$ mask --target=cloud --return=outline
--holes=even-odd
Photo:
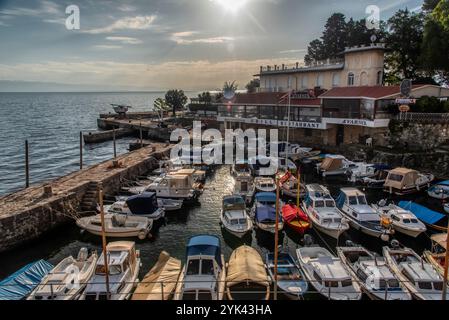
[[[148,16],[124,17],[105,27],[87,30],[83,32],[93,34],[110,33],[119,30],[147,30],[151,28],[153,24],[157,17],[156,15],[152,15]]]
[[[137,8],[136,7],[124,4],[120,6],[119,5],[118,10],[119,10],[123,12],[133,12],[137,10]]]
[[[106,40],[120,42],[124,44],[141,44],[144,42],[141,40],[136,38],[128,37],[112,36],[108,36],[110,37],[106,37]]]
[[[199,33],[195,31],[186,31],[182,32],[172,33],[171,40],[176,42],[176,43],[181,45],[200,44],[219,44],[231,42],[236,39],[233,37],[222,36],[212,37],[201,37],[195,38],[194,36]]]
[[[15,7],[16,8],[6,9],[0,10],[0,14],[12,16],[38,16],[52,14],[59,14],[62,12],[59,7],[59,5],[51,1],[46,0],[42,0],[39,7],[35,8]]]
[[[303,53],[307,51],[307,49],[293,49],[291,50],[286,50],[278,52],[281,54],[299,53]]]
[[[94,47],[95,49],[106,50],[116,49],[120,49],[123,47],[119,45],[95,45]]]

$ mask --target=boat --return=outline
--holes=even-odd
[[[432,249],[424,251],[423,255],[427,262],[431,264],[438,272],[444,278],[444,272],[445,260],[447,248],[447,233],[434,234],[431,238],[432,244]]]
[[[31,292],[38,286],[41,281],[55,266],[44,260],[39,260],[34,262],[33,262],[26,265],[17,271],[0,281],[0,300],[21,300],[26,299]]]
[[[398,204],[399,207],[411,212],[421,221],[427,225],[428,227],[435,228],[436,225],[446,217],[445,215],[435,211],[429,209],[419,204],[415,203],[411,201],[400,201]]]
[[[150,232],[153,225],[153,220],[145,217],[110,214],[104,214],[104,224],[106,237],[119,238],[138,237],[141,241],[151,236]],[[76,220],[76,224],[82,229],[90,233],[98,236],[102,236],[102,229],[101,216],[99,213],[98,215],[80,218]]]
[[[343,156],[339,155],[327,155],[321,163],[317,164],[317,173],[324,177],[331,176],[338,176],[347,175],[351,168],[354,164],[354,162],[350,161]]]
[[[449,214],[449,203],[445,203],[447,204],[444,204],[444,211]]]
[[[133,108],[130,106],[114,104],[111,104],[111,105],[116,113],[119,114],[125,114],[130,110],[128,109]]]
[[[169,300],[173,298],[175,289],[181,272],[182,266],[181,261],[170,256],[167,252],[162,251],[157,262],[152,269],[148,272],[137,286],[130,300],[142,300],[146,301]]]
[[[408,236],[415,238],[427,230],[425,224],[420,221],[411,211],[404,209],[394,204],[386,205],[385,201],[381,201],[378,205],[371,205],[381,217],[386,217],[390,219],[393,227],[395,231],[399,232]]]
[[[278,253],[277,270],[277,286],[281,292],[291,299],[301,299],[308,290],[308,284],[303,272],[294,258],[289,253],[283,252]],[[275,283],[275,272],[274,253],[266,253],[266,266],[272,282]]]
[[[427,192],[429,196],[430,197],[441,200],[448,200],[449,198],[449,179],[445,181],[439,182],[429,188]]]
[[[147,191],[155,192],[158,198],[164,199],[168,199],[183,200],[184,203],[189,202],[197,202],[199,196],[202,192],[202,188],[195,188],[194,183],[193,177],[190,175],[179,175],[177,173],[173,174],[170,174],[156,178],[152,183],[148,186]]]
[[[129,197],[124,201],[118,201],[109,206],[108,205],[104,206],[105,213],[110,214],[119,214],[123,215],[132,216],[146,217],[155,220],[161,219],[165,216],[165,212],[164,208],[159,208],[158,201],[156,197],[156,193],[150,193],[146,192],[144,193]]]
[[[72,256],[67,257],[58,264],[43,278],[39,284],[33,291],[27,299],[28,300],[76,300],[85,288],[88,280],[91,278],[95,270],[98,257],[96,251],[89,255],[89,252],[87,248],[81,248],[76,259]]]
[[[293,161],[289,159],[281,158],[277,158],[277,166],[280,172],[290,172],[295,175],[296,175],[297,171],[297,167]]]
[[[391,169],[391,167],[387,165],[377,164],[378,165],[374,165],[375,171],[374,175],[369,177],[363,177],[360,179],[356,179],[356,182],[362,184],[365,188],[374,189],[383,189],[385,182],[389,172]]]
[[[348,181],[353,182],[361,181],[365,178],[372,178],[376,176],[376,166],[373,164],[368,164],[361,162],[357,163],[354,163],[350,168],[348,172]]]
[[[396,277],[393,272],[382,257],[378,257],[373,253],[362,247],[358,246],[350,247],[336,247],[338,256],[349,271],[354,280],[360,284],[361,288],[371,300],[412,300],[411,295],[407,289]]]
[[[346,219],[344,219],[342,213],[336,206],[334,199],[332,198],[328,189],[321,185],[315,184],[306,185],[306,197],[302,204],[302,208],[309,218],[312,227],[325,234],[333,238],[338,239],[342,233],[349,229],[349,225]]]
[[[352,277],[346,269],[341,260],[330,253],[327,249],[320,247],[305,247],[297,249],[297,254],[299,263],[308,281],[316,290],[319,293],[330,300],[360,300],[362,296],[362,291],[357,281],[353,281]]]
[[[282,207],[282,214],[283,220],[287,226],[289,228],[298,233],[302,235],[309,230],[310,226],[309,218],[303,211],[303,210],[295,205],[291,201]]]
[[[279,212],[276,213],[276,194],[272,193],[257,193],[255,197],[255,202],[251,211],[251,214],[255,220],[255,224],[260,230],[274,234],[276,231],[276,214],[278,214],[278,231],[282,230],[283,228],[282,214],[281,209],[283,204],[279,199]]]
[[[257,177],[254,179],[255,191],[258,192],[276,192],[276,184],[273,178],[267,177]]]
[[[253,227],[253,223],[251,219],[248,215],[246,211],[246,205],[244,200],[242,197],[233,195],[235,196],[227,196],[223,198],[223,202],[222,209],[220,217],[220,223],[226,231],[235,236],[239,238],[242,238],[249,233],[252,232]]]
[[[232,165],[231,170],[231,175],[235,178],[240,176],[241,175],[251,175],[251,169],[249,165],[246,161],[238,161]]]
[[[255,191],[255,187],[254,183],[253,178],[251,175],[245,174],[243,175],[241,174],[234,178],[234,182],[233,193],[234,194],[241,196],[245,201],[247,205],[251,204],[253,200],[253,198]]]
[[[316,156],[320,154],[320,151],[314,150],[312,148],[302,147],[298,144],[293,144],[285,142],[281,142],[275,143],[271,142],[273,143],[270,143],[270,147],[272,146],[277,147],[278,156],[281,158],[286,158],[287,154],[287,148],[288,150],[288,157],[293,160],[296,161],[301,160],[305,158],[312,157]]]
[[[435,269],[432,265],[428,263],[410,248],[401,248],[397,246],[393,248],[386,246],[383,249],[383,254],[388,264],[400,282],[402,282],[416,300],[442,300],[443,278]],[[447,296],[449,299],[449,294]]]
[[[180,199],[158,198],[157,199],[157,207],[164,210],[166,212],[171,212],[180,210],[183,206],[183,201],[184,200]],[[115,198],[116,202],[126,202],[126,200],[130,197],[128,196],[116,196]],[[105,205],[104,207],[106,212],[108,210],[107,209],[111,207],[110,205]],[[97,206],[97,211],[100,211],[99,206]],[[142,194],[140,193],[135,193],[138,194]]]
[[[106,247],[106,252],[102,252],[97,261],[95,272],[88,282],[85,290],[81,296],[80,300],[126,300],[130,298],[134,289],[139,281],[138,277],[141,265],[140,252],[136,250],[134,242],[122,241],[108,243]],[[106,281],[106,271],[108,272],[109,290]],[[107,268],[105,265],[105,253],[107,260]]]
[[[226,283],[226,288],[227,298],[230,300],[268,300],[270,296],[270,279],[267,273],[262,259],[259,253],[254,248],[244,245],[234,250],[231,255],[228,264]]]
[[[215,236],[203,235],[191,237],[188,243],[186,251],[186,264],[182,271],[175,291],[174,300],[223,300],[225,289],[225,284],[226,274],[224,257],[221,253],[221,247],[219,238]]]
[[[249,162],[251,170],[253,176],[273,176],[277,173],[278,169],[278,159],[274,157],[261,156],[257,156],[250,159]]]
[[[293,174],[288,171],[286,171],[288,172],[281,176],[279,182],[281,191],[284,196],[297,199],[298,195],[298,180]],[[304,184],[300,184],[300,192],[299,197],[303,199],[305,195],[305,191]]]
[[[390,171],[386,179],[384,186],[384,191],[393,194],[401,196],[416,193],[429,187],[431,182],[434,180],[434,176],[431,174],[422,174],[415,170],[404,168],[397,168]]]
[[[388,241],[394,232],[390,218],[386,216],[380,216],[372,206],[368,205],[365,194],[356,188],[342,188],[336,202],[337,207],[340,209],[344,216],[349,222],[350,226],[356,230],[358,230],[367,235],[380,238],[384,241]]]

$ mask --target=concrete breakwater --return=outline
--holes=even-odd
[[[98,188],[100,183],[105,194],[112,194],[119,191],[124,182],[135,179],[158,167],[159,160],[168,157],[171,147],[165,144],[152,144],[152,145],[116,158],[73,173],[50,182],[34,186],[0,198],[0,252],[10,250],[32,240],[36,239],[54,228],[70,222],[76,216],[89,214],[94,210],[98,195]]]

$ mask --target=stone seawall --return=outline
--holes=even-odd
[[[0,198],[0,252],[10,250],[38,238],[53,229],[68,223],[73,223],[73,216],[91,214],[87,212],[82,212],[81,205],[86,194],[93,185],[101,184],[105,195],[117,193],[126,181],[133,180],[159,167],[158,160],[169,156],[170,147],[166,146],[155,150],[153,145],[122,156],[117,159],[121,166],[115,169],[111,160],[102,163],[58,179],[45,186],[51,185],[54,194],[45,195],[43,184],[32,187]]]

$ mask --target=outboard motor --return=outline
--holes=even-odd
[[[392,240],[390,244],[393,249],[398,249],[400,248],[400,244],[398,240],[394,239],[395,240]]]
[[[304,245],[304,246],[309,247],[313,246],[314,242],[314,240],[312,236],[308,234],[305,234],[303,239]]]
[[[385,199],[383,199],[378,202],[379,207],[385,207],[387,204],[387,200]]]
[[[345,243],[347,247],[355,247],[356,246],[355,243],[350,240],[347,240]]]
[[[81,248],[78,254],[77,259],[77,260],[82,262],[87,260],[89,255],[89,252],[87,248],[83,247],[84,248]]]

